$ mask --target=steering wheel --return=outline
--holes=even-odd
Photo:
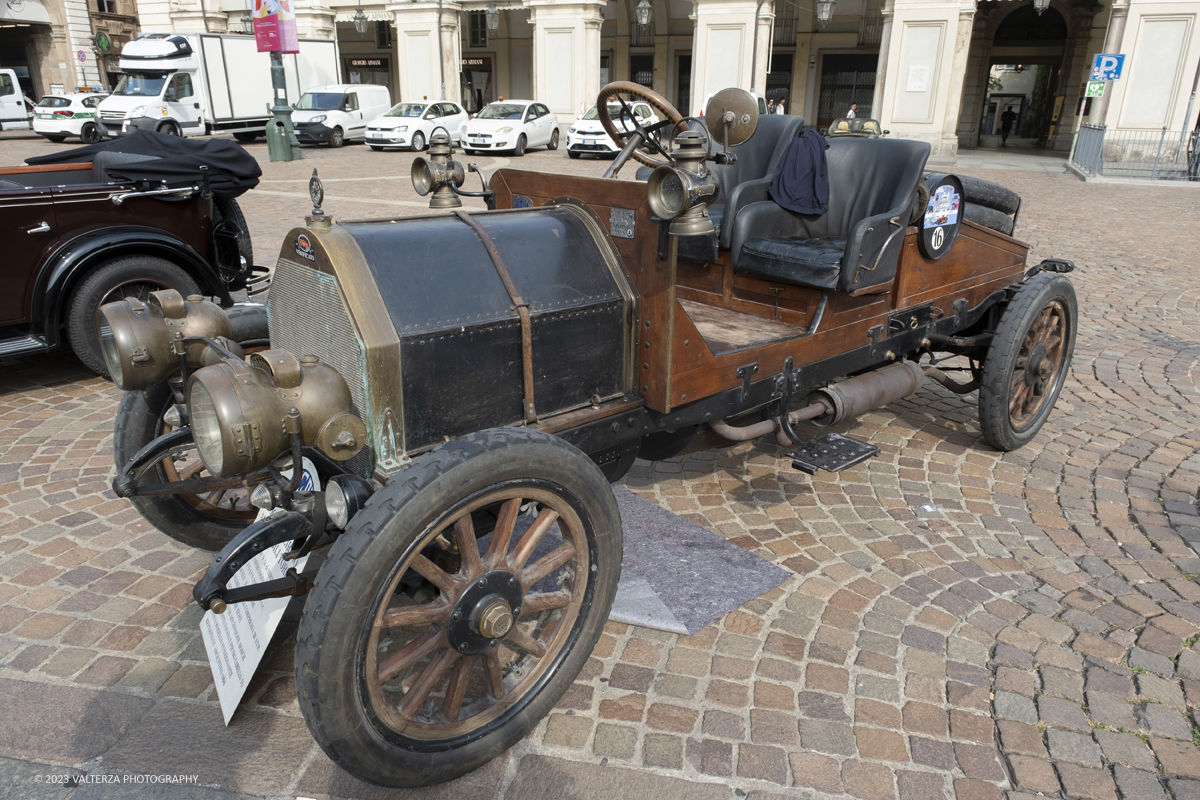
[[[616,142],[622,142],[623,148],[612,166],[606,171],[606,175],[615,175],[631,156],[639,162],[653,168],[671,164],[670,157],[659,141],[657,133],[666,127],[673,131],[684,122],[679,112],[661,95],[639,84],[626,81],[617,81],[604,86],[597,99],[596,107],[598,117],[606,133]],[[642,125],[622,94],[647,102],[663,115],[664,119],[648,126]],[[608,109],[609,98],[615,98],[621,105],[621,119],[628,129],[620,130],[613,122]],[[660,159],[641,151],[641,147],[664,157]],[[630,151],[629,144],[636,136],[638,143]]]

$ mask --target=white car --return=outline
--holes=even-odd
[[[527,100],[502,100],[490,104],[460,128],[460,137],[465,154],[471,155],[477,152],[498,151],[510,151],[516,156],[521,156],[530,147],[545,146],[551,150],[557,149],[560,136],[557,117],[544,104]]]
[[[597,107],[593,106],[585,115],[567,130],[567,152],[570,158],[577,158],[586,153],[601,155],[614,155],[620,151],[624,142],[615,142],[604,130],[599,119]],[[630,106],[639,124],[646,126],[653,124],[659,120],[647,103],[637,102]],[[609,103],[607,109],[610,117],[618,129],[630,130],[633,126],[628,119],[622,119],[623,109],[619,103]]]
[[[383,115],[368,122],[366,140],[372,150],[378,151],[388,147],[407,147],[414,151],[423,150],[434,130],[444,127],[454,143],[459,143],[462,126],[469,120],[466,111],[455,102],[400,102]]]
[[[762,115],[769,113],[766,98],[762,95],[751,91],[750,94],[756,101],[758,108],[759,114]],[[703,118],[705,110],[711,100],[717,93],[717,91],[713,91],[706,96],[698,114]]]
[[[45,95],[34,109],[33,130],[55,143],[63,142],[69,137],[75,136],[90,144],[100,141],[103,136],[95,121],[97,106],[108,94],[90,93],[74,93],[61,95]]]

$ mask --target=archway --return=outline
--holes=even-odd
[[[1015,113],[1009,145],[1021,144],[1061,150],[1063,126],[1072,109],[1065,99],[1075,95],[1069,91],[1070,84],[1077,84],[1079,69],[1072,69],[1075,36],[1090,34],[1091,14],[1087,15],[1086,24],[1078,14],[1072,14],[1072,26],[1063,12],[1071,13],[1071,9],[1057,0],[1039,16],[1031,3],[1014,7],[1006,3],[984,0],[977,9],[958,128],[960,148],[998,146],[1001,140],[1002,120],[1006,108]]]

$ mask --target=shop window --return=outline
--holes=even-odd
[[[487,35],[486,12],[482,11],[469,11],[469,47],[487,47]]]
[[[116,0],[97,0],[97,9],[99,13],[115,14],[119,13]]]
[[[392,46],[392,35],[390,22],[386,21],[377,21],[375,24],[375,33],[376,45],[378,49],[390,49]]]

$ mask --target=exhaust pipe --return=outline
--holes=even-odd
[[[794,424],[807,420],[823,428],[882,407],[914,394],[924,382],[926,372],[915,362],[904,361],[881,368],[814,391],[809,395],[805,407],[789,412],[789,421]],[[780,431],[778,420],[769,419],[744,427],[734,427],[723,421],[710,422],[711,429],[723,438],[733,441],[746,441],[775,432],[781,445],[789,446],[793,443]]]
[[[829,406],[829,412],[812,420],[813,425],[827,427],[858,416],[909,396],[916,392],[924,382],[925,373],[919,364],[909,361],[902,361],[817,390],[810,394],[808,404],[822,402]]]

